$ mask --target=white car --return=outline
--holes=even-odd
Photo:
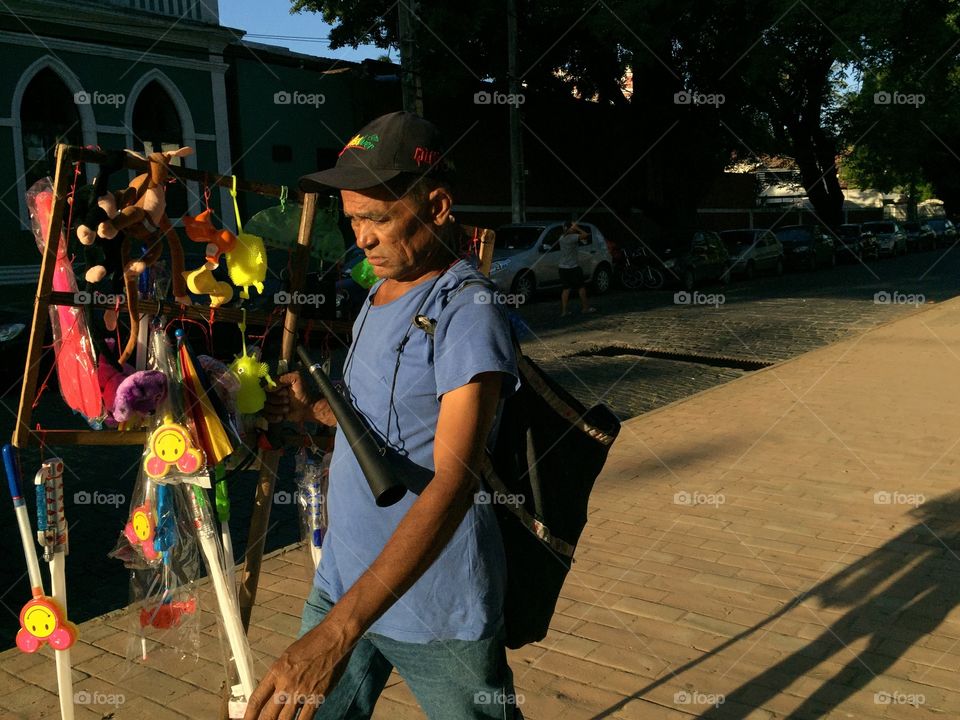
[[[559,287],[559,240],[565,223],[545,221],[504,225],[497,229],[494,253],[490,276],[504,292],[522,295],[529,301],[542,288]],[[589,233],[589,239],[584,241],[579,252],[579,264],[583,270],[585,279],[597,294],[606,292],[612,284],[613,262],[604,237],[597,227],[589,223],[577,223],[581,228]]]
[[[777,275],[782,275],[784,266],[784,251],[782,245],[772,231],[764,229],[741,229],[723,231],[719,233],[721,239],[727,247],[730,258],[730,274],[742,275],[748,279],[752,279],[757,271],[773,271]]]

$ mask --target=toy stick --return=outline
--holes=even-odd
[[[49,563],[52,597],[67,614],[67,597],[65,575],[65,557],[69,553],[68,532],[63,500],[63,461],[59,458],[52,458],[43,463],[34,480],[37,490],[37,505],[38,519],[43,516],[45,521],[42,525],[44,532],[39,532],[42,524],[38,523],[38,537],[42,536],[39,543],[44,547],[44,558]],[[64,720],[70,720],[74,717],[73,688],[70,652],[69,647],[55,653],[61,715]]]
[[[214,470],[216,482],[215,491],[216,507],[221,533],[221,540],[223,548],[225,569],[229,586],[236,593],[236,586],[235,558],[229,526],[230,512],[230,502],[226,477],[225,466],[221,463],[216,466]]]
[[[239,613],[235,586],[229,586],[217,547],[216,536],[208,510],[205,490],[195,485],[183,485],[191,510],[192,517],[209,575],[213,583],[221,617],[237,670],[243,694],[248,701],[256,686],[250,647],[242,625]]]
[[[47,532],[53,533],[54,542],[51,569],[54,597],[45,596],[37,555],[33,549],[33,537],[23,495],[18,463],[13,446],[7,444],[1,449],[10,492],[13,500],[31,585],[32,599],[26,603],[20,613],[20,629],[17,634],[16,643],[19,649],[28,653],[36,652],[45,641],[55,649],[60,704],[62,720],[73,720],[74,714],[71,667],[69,649],[76,642],[77,628],[66,619],[66,613],[62,603],[66,598],[63,558],[67,545],[65,520],[62,508],[62,461],[56,458],[45,463],[38,475],[42,489],[42,497],[38,491],[38,513],[45,516],[41,534],[45,541],[48,537]],[[48,520],[51,515],[56,519],[52,532]],[[58,484],[61,504],[57,508],[56,501]],[[47,503],[49,497],[53,497],[53,506]]]

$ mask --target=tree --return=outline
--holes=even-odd
[[[912,196],[919,197],[925,184],[955,213],[960,206],[960,33],[955,2],[904,3],[888,8],[888,22],[871,27],[865,38],[861,91],[845,97],[848,125],[846,133],[851,146],[848,163],[850,173],[860,183],[887,191],[903,187]]]

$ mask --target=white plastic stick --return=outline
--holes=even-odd
[[[203,500],[198,500],[197,493],[204,492],[188,485],[183,488],[187,494],[201,549],[209,575],[213,583],[221,617],[245,699],[249,699],[256,687],[254,676],[252,655],[247,637],[244,631],[239,612],[236,587],[228,585],[226,574],[221,564],[221,558],[218,549],[217,537]]]
[[[200,534],[201,546],[213,584],[225,630],[244,693],[248,700],[256,687],[247,637],[244,633],[236,601],[236,589],[228,587],[227,580],[218,555],[214,536]]]
[[[224,556],[224,562],[227,580],[229,586],[235,593],[237,586],[236,582],[235,563],[235,559],[228,522],[221,522],[221,539]]]
[[[22,496],[14,499],[16,515],[26,562],[32,592],[39,590],[41,594],[43,585],[37,556],[34,547],[35,540],[31,527],[28,513]]]
[[[74,720],[74,699],[70,648],[63,650],[55,650],[55,655],[59,698],[62,720]],[[65,555],[61,552],[56,552],[51,560],[49,565],[51,574],[52,596],[62,607],[65,618],[67,615],[67,601],[65,575]]]

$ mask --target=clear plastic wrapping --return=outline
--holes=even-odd
[[[309,551],[314,568],[319,564],[323,539],[328,526],[326,504],[331,453],[321,453],[317,450],[305,448],[298,452],[296,459],[296,495],[298,511],[300,521],[301,537]]]

